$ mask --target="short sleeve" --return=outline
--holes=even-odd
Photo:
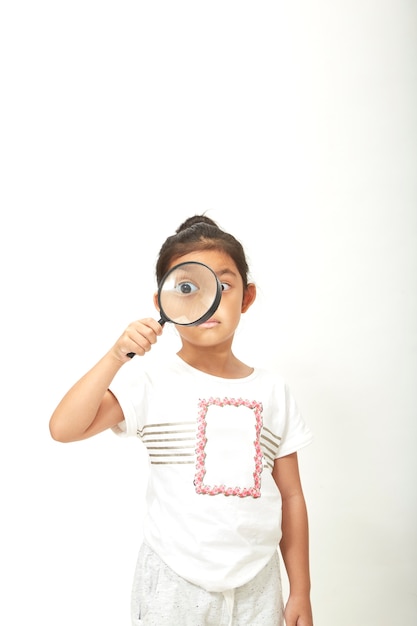
[[[281,441],[276,458],[279,458],[294,453],[311,443],[313,436],[311,431],[304,420],[293,396],[287,384],[284,383],[283,391],[284,413],[282,416],[284,420],[283,428],[281,436]]]
[[[137,369],[132,362],[125,365],[117,374],[110,385],[109,389],[119,403],[124,416],[124,420],[112,428],[113,432],[117,435],[122,437],[137,436],[138,431],[141,427],[141,419],[145,412],[146,402],[146,391],[147,387],[146,376],[143,372]]]

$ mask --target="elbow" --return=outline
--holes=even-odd
[[[62,443],[67,443],[68,441],[68,439],[63,436],[59,431],[54,428],[50,426],[49,430],[51,436],[54,441]]]
[[[52,417],[49,423],[49,431],[51,436],[54,441],[62,443],[68,443],[74,440],[74,439],[70,437],[68,432],[57,423],[55,421]]]

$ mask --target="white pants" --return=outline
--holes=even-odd
[[[225,592],[210,592],[185,580],[179,576],[162,561],[145,543],[141,548],[136,568],[132,593],[132,626],[284,626],[279,556],[278,552],[256,577],[241,587]]]

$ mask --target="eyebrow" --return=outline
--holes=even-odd
[[[216,275],[219,277],[223,277],[229,275],[230,275],[237,278],[238,274],[232,270],[227,268],[225,268],[216,272]]]

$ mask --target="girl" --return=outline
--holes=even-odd
[[[312,626],[308,546],[308,525],[306,507],[299,476],[297,451],[309,443],[312,435],[300,415],[288,387],[279,377],[241,362],[232,351],[233,338],[241,317],[255,301],[256,286],[248,280],[248,267],[242,245],[203,214],[188,218],[160,249],[156,270],[158,284],[169,269],[181,262],[197,261],[211,267],[221,283],[221,302],[210,319],[197,326],[176,325],[182,347],[172,360],[145,368],[141,359],[131,359],[132,354],[142,356],[154,346],[164,327],[151,317],[132,322],[102,359],[67,392],[50,419],[51,437],[64,443],[84,439],[110,428],[120,436],[138,436],[148,449],[150,471],[147,495],[147,512],[143,531],[144,541],[139,554],[132,594],[132,622],[133,626],[284,626],[308,626]],[[278,548],[281,552],[290,583],[290,594],[284,611],[282,603]],[[153,298],[158,309],[157,293]]]

